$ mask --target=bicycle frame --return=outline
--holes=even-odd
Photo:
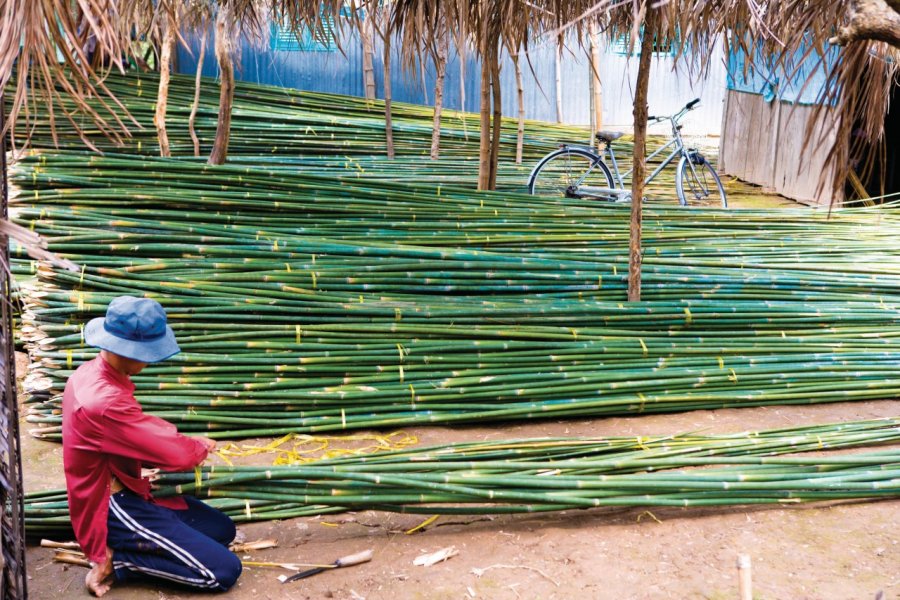
[[[670,121],[672,130],[672,138],[664,145],[646,157],[646,161],[651,160],[673,146],[673,150],[644,181],[645,185],[651,182],[662,170],[668,166],[677,158],[687,155],[681,135],[678,126],[678,121],[687,111],[684,109],[675,115],[658,119],[657,122],[664,120]],[[611,144],[607,144],[604,150],[604,154],[608,155],[613,167],[613,173],[617,180],[618,185],[621,189],[625,187],[624,180],[633,173],[633,168],[623,174],[620,170]]]

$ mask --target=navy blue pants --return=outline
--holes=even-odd
[[[128,491],[122,491],[110,496],[107,544],[113,551],[113,564],[116,580],[121,581],[155,579],[206,591],[226,591],[234,585],[242,570],[241,560],[226,547],[235,537],[235,525],[228,516],[192,497],[184,497],[188,504],[188,510],[174,510],[153,504]]]

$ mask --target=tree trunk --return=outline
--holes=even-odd
[[[207,40],[207,33],[204,31],[201,41],[198,58],[195,80],[195,91],[191,111],[189,118],[189,131],[193,144],[195,157],[200,157],[200,142],[195,130],[195,122],[200,100],[202,67],[205,55]]]
[[[392,91],[391,82],[391,35],[388,29],[387,15],[386,13],[384,28],[384,50],[383,59],[385,126],[387,157],[392,160],[395,156],[392,125],[391,102]]]
[[[232,37],[233,29],[230,11],[225,6],[220,6],[216,19],[216,27],[215,50],[220,72],[220,89],[219,108],[216,134],[212,151],[208,161],[211,164],[224,164],[227,158],[230,135],[230,125],[235,85],[233,64],[232,47],[233,41]]]
[[[491,86],[493,97],[493,123],[491,141],[490,172],[489,185],[490,190],[496,190],[497,173],[499,164],[499,155],[501,135],[502,119],[502,110],[500,72],[500,49],[498,43],[492,47],[491,55]]]
[[[153,120],[157,132],[161,157],[170,157],[171,153],[166,126],[167,100],[170,81],[172,57],[177,38],[177,9],[167,2],[164,7],[166,13],[165,28],[163,34],[162,46],[159,66],[160,74],[156,108]]]
[[[516,78],[517,92],[518,116],[517,131],[516,156],[515,161],[517,165],[522,163],[524,142],[525,116],[524,93],[522,79],[521,67],[518,54],[512,56],[514,65]]]
[[[363,53],[362,59],[363,63],[363,79],[365,98],[373,101],[376,97],[376,85],[374,71],[374,55],[373,34],[374,28],[372,19],[374,13],[368,9],[365,19],[359,23],[359,31],[362,45]]]
[[[646,166],[646,135],[648,111],[647,102],[649,82],[649,73],[654,43],[655,22],[656,10],[647,5],[643,37],[642,37],[633,111],[634,121],[634,135],[631,214],[629,274],[628,281],[628,301],[639,301],[641,293],[642,235],[642,204]]]
[[[560,34],[557,41],[557,51],[555,55],[555,79],[556,101],[556,123],[563,123],[562,96],[562,89],[561,76],[563,44],[563,36]]]
[[[597,22],[595,18],[591,18],[589,23],[590,31],[590,52],[592,107],[592,117],[593,133],[603,129],[602,104],[602,88],[599,74],[600,62],[599,29]]]
[[[433,128],[431,148],[431,159],[437,159],[439,156],[439,150],[441,130],[441,116],[442,110],[446,67],[449,48],[449,41],[450,33],[446,32],[440,43],[435,60],[436,73],[435,94],[433,121]]]

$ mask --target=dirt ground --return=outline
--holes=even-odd
[[[739,554],[750,555],[754,599],[900,599],[900,500],[763,507],[735,507],[719,509],[596,509],[529,516],[443,517],[412,534],[405,533],[423,522],[422,516],[367,512],[243,525],[238,528],[248,540],[276,538],[279,547],[243,555],[246,561],[324,563],[367,549],[375,551],[371,563],[325,572],[304,580],[283,585],[276,577],[290,572],[274,568],[246,568],[237,586],[223,597],[239,600],[302,599],[368,600],[553,599],[696,599],[725,600],[739,597],[737,561]],[[749,408],[662,415],[457,428],[428,427],[404,429],[423,445],[464,441],[550,436],[647,435],[701,430],[721,433],[900,415],[900,400],[810,406]],[[29,596],[35,600],[88,598],[82,582],[87,569],[53,562],[51,551],[33,544],[27,554]],[[63,487],[61,446],[24,435],[23,468],[27,491]],[[210,597],[164,587],[132,585],[113,588],[106,598],[129,600],[189,599]],[[453,546],[459,554],[428,568],[412,564],[418,556]],[[30,427],[22,421],[23,434]]]

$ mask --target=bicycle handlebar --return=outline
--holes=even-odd
[[[677,119],[684,113],[691,110],[699,104],[701,98],[695,98],[686,104],[685,107],[673,115],[671,116],[651,116],[653,115],[647,117],[648,121],[653,121],[658,122],[667,120],[672,119]]]

